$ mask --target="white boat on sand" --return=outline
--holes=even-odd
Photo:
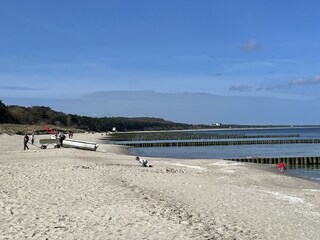
[[[63,147],[66,148],[70,147],[71,148],[75,148],[85,150],[89,150],[96,151],[97,147],[98,149],[98,144],[97,144],[93,142],[84,141],[78,140],[69,139],[65,139],[64,141],[63,139]]]
[[[95,150],[98,148],[98,144],[94,143],[96,142],[91,142],[79,140],[68,139],[64,139],[63,142],[62,147],[65,148],[75,148],[85,150],[97,151]],[[53,144],[55,148],[60,147],[60,144],[58,139],[54,139],[50,138],[52,139],[41,139],[39,140],[42,149],[46,149],[49,144]]]

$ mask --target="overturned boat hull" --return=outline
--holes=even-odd
[[[97,151],[95,150],[98,148],[98,144],[97,144],[93,142],[84,141],[78,140],[65,139],[64,141],[63,139],[63,147],[65,148],[69,147],[71,148],[75,148],[85,150]]]

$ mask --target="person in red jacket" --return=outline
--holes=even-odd
[[[286,170],[285,165],[286,164],[282,161],[281,161],[278,166],[278,169],[282,172],[284,172]]]

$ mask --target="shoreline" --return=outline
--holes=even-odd
[[[249,162],[242,162],[248,164],[258,169],[261,169],[271,173],[276,174],[280,173],[280,174],[289,176],[314,182],[320,182],[320,179],[316,178],[316,179],[309,176],[303,176],[295,173],[291,173],[289,168],[296,165],[288,165],[287,170],[284,174],[278,171],[278,167],[277,169],[278,164],[264,163],[257,163],[251,162],[247,161]],[[164,159],[168,159],[169,162],[171,160],[169,159],[174,159],[182,161],[190,161],[195,160],[199,161],[208,160],[215,161],[217,160],[222,161],[237,162],[239,161],[227,160],[229,159],[215,158],[210,158],[212,159],[204,158],[205,159],[186,158],[178,157],[180,158],[162,157],[152,157],[140,155],[138,155],[144,157],[143,158],[151,159],[155,158],[155,159],[159,158]],[[129,155],[136,156],[137,154],[132,153],[132,150],[129,150],[134,147],[132,147],[128,146]],[[118,146],[125,146],[123,145],[115,145]],[[278,157],[279,159],[284,157]]]
[[[270,166],[260,166],[223,160],[188,160],[157,158],[148,158],[152,168],[139,167],[133,156],[129,153],[128,148],[100,143],[96,134],[74,134],[75,139],[98,142],[99,146],[96,152],[67,148],[42,150],[29,144],[30,150],[23,151],[22,136],[12,136],[0,135],[0,164],[2,171],[0,178],[0,239],[38,238],[43,239],[173,239],[317,239],[320,234],[320,183],[274,173]],[[36,136],[37,143],[41,136]]]

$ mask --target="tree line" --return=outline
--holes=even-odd
[[[139,118],[111,117],[101,117],[99,118],[95,117],[81,116],[73,114],[67,114],[62,112],[58,112],[48,107],[42,106],[25,107],[14,105],[5,105],[0,99],[0,123],[24,124],[27,125],[47,125],[45,124],[53,125],[57,127],[72,128],[82,129],[88,131],[93,131],[102,132],[111,131],[114,127],[118,131],[132,131],[155,130],[172,130],[187,129],[196,126],[182,123],[177,123],[158,118],[143,117]],[[200,125],[196,127],[200,127]]]

